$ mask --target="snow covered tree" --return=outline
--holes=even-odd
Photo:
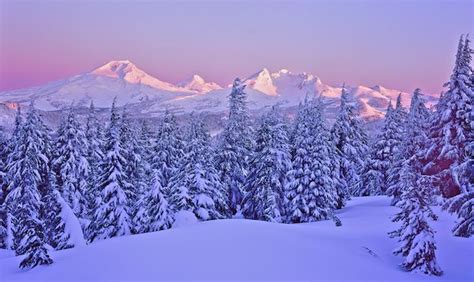
[[[51,246],[57,250],[60,250],[74,247],[74,244],[70,240],[71,236],[66,229],[66,224],[65,219],[63,216],[63,206],[61,203],[63,202],[67,205],[56,187],[54,179],[50,179],[50,185],[42,198],[42,218],[44,218],[46,242]],[[54,176],[51,172],[50,178],[54,178]]]
[[[7,144],[7,139],[5,135],[2,127],[0,127],[0,248],[6,248],[7,234],[7,213],[6,206],[4,203],[6,196],[6,192],[7,182],[5,176],[7,172],[6,169],[7,153],[8,155]]]
[[[424,169],[424,173],[432,177],[432,183],[441,193],[444,197],[452,197],[461,193],[465,189],[461,187],[459,180],[459,173],[463,173],[462,170],[454,169],[464,162],[469,158],[467,154],[466,146],[472,143],[473,137],[473,123],[472,119],[473,101],[472,71],[470,65],[471,58],[469,49],[469,41],[465,42],[461,36],[457,51],[454,69],[449,82],[446,85],[449,89],[441,96],[432,120],[428,136],[428,147],[425,158],[428,162]]]
[[[247,175],[250,155],[253,146],[252,135],[252,130],[247,105],[247,95],[244,90],[245,86],[239,78],[234,80],[232,91],[229,97],[229,114],[226,126],[220,137],[215,161],[219,174],[221,183],[224,185],[227,192],[229,210],[225,215],[230,216],[238,211],[242,200],[242,189]]]
[[[87,188],[86,199],[88,211],[88,218],[91,219],[99,203],[100,194],[100,190],[98,189],[99,183],[98,181],[100,173],[100,165],[104,157],[103,147],[104,148],[103,132],[102,134],[103,129],[97,117],[97,114],[93,102],[91,102],[88,113],[85,127],[86,149],[85,149],[87,161],[89,165],[89,172],[87,180],[88,187]]]
[[[456,127],[457,137],[449,136],[453,143],[448,143],[455,148],[447,147],[444,159],[448,159],[450,162],[457,158],[451,166],[451,170],[446,169],[446,173],[440,172],[441,178],[448,176],[442,174],[452,174],[453,179],[461,194],[455,196],[447,201],[444,207],[450,212],[458,215],[459,219],[453,230],[454,235],[464,237],[471,237],[474,233],[474,127],[474,112],[472,102],[474,99],[474,74],[470,66],[472,50],[468,36],[466,36],[462,53],[462,60],[458,63],[464,65],[458,67],[457,76],[452,78],[450,87],[451,95],[456,97],[446,97],[445,101],[456,113],[453,117],[453,113],[445,113],[446,117],[444,126],[448,126],[446,121],[451,120],[451,125]],[[449,157],[448,150],[453,154]],[[470,81],[465,78],[470,75]],[[462,96],[465,101],[459,101]],[[465,104],[468,99],[471,103]],[[463,95],[470,95],[467,98]],[[454,117],[458,119],[453,121]],[[464,145],[464,151],[461,150]],[[461,143],[464,139],[464,144]]]
[[[424,104],[422,94],[420,89],[416,89],[412,97],[409,111],[406,122],[404,124],[404,134],[398,150],[394,154],[394,160],[392,166],[389,170],[389,186],[386,193],[392,197],[392,205],[395,205],[399,201],[402,191],[400,177],[400,172],[404,162],[408,159],[414,157],[416,162],[420,163],[417,167],[421,165],[423,156],[419,153],[423,151],[426,142],[427,126],[430,113]],[[416,173],[422,173],[419,169]]]
[[[390,102],[385,116],[384,126],[381,132],[377,137],[371,151],[370,156],[366,163],[362,177],[362,190],[355,193],[360,196],[377,195],[385,194],[388,187],[389,170],[393,163],[395,153],[400,145],[403,135],[403,126],[400,113],[401,104],[397,101],[397,108],[394,110]]]
[[[101,165],[98,188],[100,192],[100,196],[99,203],[91,223],[88,227],[88,240],[92,241],[130,234],[132,228],[127,194],[129,193],[128,189],[130,185],[127,178],[126,180],[124,150],[122,146],[120,133],[120,118],[115,105],[117,100],[113,100],[111,111],[110,121],[105,134],[105,156]]]
[[[336,120],[332,128],[332,139],[334,140],[339,156],[340,175],[345,180],[349,194],[353,194],[353,191],[361,191],[361,174],[364,167],[368,151],[368,137],[358,118],[356,111],[351,103],[349,95],[343,86],[341,97],[341,102],[339,112]]]
[[[87,160],[86,141],[84,133],[74,114],[73,109],[71,109],[63,119],[57,131],[57,138],[55,144],[54,158],[52,164],[55,175],[57,186],[63,197],[71,208],[76,216],[80,219],[82,225],[85,226],[88,216],[88,210],[87,206],[86,193],[88,189],[88,176],[90,167]]]
[[[245,183],[244,189],[245,193],[242,206],[242,213],[246,218],[258,220],[277,222],[282,222],[284,218],[284,195],[286,176],[291,166],[291,159],[286,126],[278,112],[277,107],[273,107],[271,111],[263,116],[257,131],[256,148],[254,155],[250,163],[250,170]]]
[[[14,249],[13,231],[12,212],[11,207],[6,204],[7,195],[9,191],[8,187],[10,182],[11,173],[7,173],[9,168],[8,164],[12,163],[17,155],[12,154],[12,152],[15,147],[19,142],[19,139],[21,131],[22,121],[21,108],[22,107],[18,106],[15,118],[14,129],[11,137],[6,147],[4,147],[2,152],[5,157],[4,165],[1,171],[2,174],[0,198],[0,248]]]
[[[401,168],[406,158],[404,151],[407,149],[403,146],[406,146],[404,137],[407,124],[406,123],[408,114],[402,106],[401,101],[401,93],[397,98],[396,108],[393,113],[393,121],[395,125],[399,130],[393,131],[393,142],[392,153],[389,167],[385,194],[391,195],[391,190],[396,190],[396,186],[398,185],[400,176]]]
[[[144,194],[151,184],[148,183],[151,173],[151,169],[145,149],[142,145],[148,141],[141,138],[146,138],[145,134],[141,132],[136,123],[132,122],[128,117],[126,110],[124,109],[120,123],[120,142],[123,149],[123,156],[125,160],[124,167],[125,178],[127,180],[124,184],[124,191],[126,192],[127,200],[129,207],[129,212],[132,218],[133,232],[138,234],[138,230],[142,229],[141,225],[142,223],[138,213],[142,206],[141,200]]]
[[[162,176],[159,175],[160,171],[155,169],[152,174],[151,187],[146,193],[143,198],[142,204],[138,212],[138,216],[142,219],[140,233],[147,232],[152,232],[170,228],[173,222],[172,212],[165,196],[163,188],[161,185]]]
[[[180,130],[177,124],[176,119],[172,113],[168,110],[166,110],[162,119],[159,125],[152,157],[151,160],[151,165],[152,169],[159,170],[158,174],[161,178],[160,181],[166,195],[169,195],[169,183],[170,179],[180,166],[180,161],[184,155],[184,146]]]
[[[50,174],[47,168],[49,160],[48,158],[47,145],[48,140],[44,139],[47,134],[46,129],[32,103],[25,122],[16,134],[16,143],[12,149],[9,157],[8,172],[9,175],[8,192],[5,202],[7,207],[7,212],[11,212],[11,222],[14,239],[13,246],[17,255],[26,255],[19,266],[23,268],[30,268],[42,264],[51,264],[52,260],[49,255],[46,246],[46,240],[44,230],[44,222],[40,217],[41,199],[41,195],[49,185],[49,179],[45,179],[44,175]]]
[[[404,162],[401,170],[400,183],[402,190],[401,199],[396,205],[402,209],[397,213],[393,219],[394,222],[401,222],[401,227],[389,234],[393,238],[398,238],[401,246],[394,251],[395,254],[401,254],[405,259],[401,266],[407,271],[418,270],[427,274],[439,276],[442,272],[437,263],[435,254],[436,248],[434,237],[434,232],[429,225],[428,219],[436,220],[436,216],[429,207],[430,199],[430,193],[427,189],[423,189],[424,185],[420,185],[420,175],[416,173],[413,167],[413,158]]]
[[[224,191],[212,162],[212,153],[209,141],[210,137],[201,118],[193,118],[186,133],[185,156],[179,168],[171,178],[169,184],[171,197],[170,199],[171,205],[174,211],[186,210],[194,212],[198,219],[205,220],[221,218],[222,214],[220,212],[225,204]]]

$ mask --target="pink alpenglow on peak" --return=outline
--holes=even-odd
[[[113,60],[91,72],[96,75],[122,79],[130,83],[135,84],[143,84],[157,89],[169,91],[178,91],[182,92],[184,90],[177,87],[170,83],[162,81],[148,74],[144,71],[135,66],[133,63],[128,60]]]
[[[188,90],[196,91],[200,93],[206,93],[215,90],[222,89],[222,87],[221,86],[214,82],[207,82],[200,76],[196,74],[195,74],[190,78],[177,84],[177,86],[181,87]]]

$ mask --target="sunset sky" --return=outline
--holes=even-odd
[[[226,86],[236,76],[245,77],[265,67],[273,71],[283,68],[296,72],[305,71],[319,76],[323,82],[334,85],[344,82],[353,85],[381,85],[410,92],[416,87],[421,87],[424,91],[437,94],[449,77],[459,36],[464,33],[474,33],[473,21],[474,1],[239,1],[97,1],[0,1],[0,91],[38,85],[89,71],[111,60],[128,59],[147,72],[163,80],[175,83],[197,73],[207,79]]]

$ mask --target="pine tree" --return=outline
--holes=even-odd
[[[42,199],[43,204],[42,211],[42,218],[44,218],[46,240],[48,244],[57,250],[60,250],[74,247],[74,244],[70,241],[71,235],[67,232],[65,220],[63,217],[63,207],[60,203],[64,201],[55,184],[55,180],[50,179],[51,184]],[[54,178],[54,176],[51,172],[51,178]]]
[[[470,104],[464,104],[461,102],[455,103],[450,100],[449,104],[455,104],[457,108],[457,113],[455,117],[459,118],[458,130],[458,136],[452,144],[458,147],[458,162],[453,163],[451,172],[455,183],[459,187],[460,193],[447,201],[444,207],[450,212],[458,215],[459,219],[453,230],[454,235],[464,237],[471,237],[474,233],[474,127],[474,113],[472,105],[474,98],[474,74],[470,66],[472,50],[470,47],[470,42],[468,36],[466,36],[462,53],[462,59],[464,66],[460,67],[458,78],[454,78],[452,81],[454,92],[461,96],[459,92],[463,92],[469,96]],[[470,75],[470,81],[464,77]],[[464,144],[459,144],[464,137]],[[464,152],[459,147],[464,145]],[[470,87],[470,89],[464,89],[461,87]]]
[[[85,227],[88,215],[88,210],[86,196],[88,185],[89,164],[87,160],[86,141],[84,133],[71,108],[61,123],[57,131],[56,147],[54,157],[52,164],[59,191],[61,191],[63,197],[71,208],[76,216],[80,219],[82,225]]]
[[[7,212],[5,203],[7,182],[5,177],[7,172],[6,168],[7,154],[8,154],[7,147],[7,139],[5,135],[4,136],[4,131],[2,127],[0,127],[0,249],[3,249],[7,247]]]
[[[422,157],[420,154],[423,150],[426,143],[427,126],[430,113],[428,109],[425,107],[423,97],[420,89],[416,89],[412,97],[409,113],[403,126],[403,130],[404,134],[400,145],[397,151],[394,152],[394,159],[392,167],[389,170],[389,186],[386,193],[392,197],[392,205],[395,205],[399,200],[402,192],[400,182],[400,172],[404,162],[408,159],[414,157],[416,162],[421,163],[417,166],[420,166],[422,162]],[[422,173],[419,169],[416,173]]]
[[[105,157],[101,165],[101,172],[98,188],[100,192],[100,200],[92,221],[88,228],[89,242],[119,236],[131,234],[131,221],[127,194],[130,192],[126,190],[130,185],[127,178],[126,180],[124,150],[120,139],[120,117],[115,106],[116,100],[114,99],[111,110],[110,122],[107,129],[105,137]]]
[[[125,160],[124,167],[125,178],[127,181],[123,183],[127,198],[129,212],[132,218],[133,233],[137,233],[141,228],[140,224],[142,223],[138,214],[141,205],[140,200],[149,186],[147,175],[151,173],[149,164],[143,147],[141,146],[146,140],[140,140],[142,134],[137,127],[128,117],[126,110],[124,109],[120,123],[120,142],[123,149],[123,156]]]
[[[222,134],[221,134],[215,161],[219,173],[220,181],[224,185],[227,192],[227,204],[230,210],[225,214],[229,216],[236,213],[240,207],[243,196],[242,190],[248,170],[250,154],[253,146],[252,135],[252,129],[250,126],[250,120],[247,105],[247,95],[244,90],[245,86],[238,77],[234,81],[232,90],[229,99],[229,114],[227,123]]]
[[[21,268],[30,268],[42,264],[51,264],[52,260],[49,255],[46,246],[46,240],[44,232],[44,223],[40,217],[41,209],[41,195],[47,185],[48,179],[43,178],[49,171],[44,172],[49,162],[46,148],[47,140],[44,139],[46,135],[45,127],[32,104],[26,120],[16,134],[16,143],[11,152],[9,158],[8,171],[9,177],[8,194],[5,201],[7,207],[7,211],[11,211],[11,222],[14,239],[14,248],[17,255],[27,254],[20,264]]]
[[[271,111],[264,116],[257,131],[256,148],[255,152],[250,164],[250,170],[245,183],[245,194],[242,207],[242,213],[246,218],[258,220],[277,222],[282,222],[284,218],[284,195],[286,176],[291,165],[291,158],[289,150],[288,139],[286,127],[282,119],[278,114],[278,109],[274,106]]]
[[[427,189],[423,189],[423,185],[420,185],[420,175],[416,173],[413,167],[413,158],[404,162],[401,171],[400,179],[402,190],[401,200],[396,205],[402,209],[393,219],[394,222],[401,222],[402,224],[400,228],[390,233],[390,237],[397,237],[401,246],[393,252],[396,254],[401,254],[405,259],[401,266],[407,271],[411,271],[416,269],[427,274],[439,276],[442,272],[436,261],[436,247],[434,239],[434,232],[429,225],[428,219],[436,220],[436,216],[431,210],[429,206],[430,200],[430,193]]]
[[[354,191],[360,191],[362,183],[361,180],[361,176],[368,150],[368,137],[357,116],[357,114],[349,99],[349,95],[343,86],[341,97],[341,103],[338,115],[331,132],[339,155],[340,176],[344,179],[349,190],[349,194],[354,194]],[[345,194],[339,196],[340,199],[348,198]],[[337,205],[341,206],[341,202]]]
[[[188,210],[193,212],[198,219],[205,220],[221,218],[222,214],[219,211],[225,203],[223,193],[223,189],[218,177],[217,173],[211,161],[212,155],[209,139],[209,134],[200,118],[193,118],[186,135],[185,153],[184,160],[174,176],[172,176],[169,183],[171,196],[170,200],[173,211]]]
[[[388,187],[389,170],[393,163],[394,159],[394,153],[397,151],[402,139],[403,133],[403,124],[401,124],[400,111],[401,104],[397,101],[397,106],[398,110],[393,108],[390,102],[385,116],[384,125],[381,133],[377,137],[374,144],[371,147],[373,148],[369,158],[366,163],[362,177],[362,190],[355,193],[360,196],[377,195],[385,194]]]
[[[17,154],[12,154],[15,147],[19,142],[22,124],[23,122],[21,112],[21,108],[22,107],[18,106],[15,118],[14,125],[14,129],[11,137],[8,143],[3,152],[6,157],[5,165],[3,169],[1,188],[2,192],[0,209],[3,213],[0,212],[0,240],[2,245],[7,249],[14,250],[13,225],[13,219],[11,206],[7,205],[6,200],[9,190],[8,188],[11,181],[12,174],[9,171],[9,164],[14,163],[12,162],[16,161]]]
[[[151,159],[151,169],[159,170],[158,174],[161,178],[160,181],[166,195],[169,195],[169,182],[172,176],[178,169],[180,165],[180,161],[184,155],[184,147],[182,137],[175,118],[173,114],[166,110],[158,128],[156,142],[153,151],[153,155]]]
[[[461,36],[456,56],[455,66],[449,82],[445,85],[449,88],[440,98],[439,102],[436,106],[436,111],[433,116],[428,136],[428,147],[425,157],[428,162],[424,169],[424,173],[433,177],[432,185],[438,189],[444,197],[452,197],[459,194],[465,190],[460,184],[459,180],[463,170],[456,169],[469,158],[467,154],[466,146],[472,143],[474,130],[472,121],[473,101],[472,71],[470,67],[471,56],[469,51],[465,51],[470,49],[468,40],[465,48],[463,39]]]
[[[159,170],[154,170],[153,172],[151,181],[152,185],[145,195],[143,203],[143,211],[144,224],[144,232],[150,232],[157,231],[170,228],[173,222],[173,218],[172,216],[170,207],[167,200],[166,200],[161,182],[162,177],[159,174]]]
[[[100,190],[98,189],[99,185],[100,165],[104,158],[104,154],[103,150],[104,146],[103,133],[102,134],[103,129],[97,117],[97,114],[93,102],[91,102],[87,116],[85,129],[86,147],[86,158],[89,165],[89,172],[87,181],[88,185],[85,199],[87,203],[88,215],[89,220],[94,216],[94,212],[100,203]]]

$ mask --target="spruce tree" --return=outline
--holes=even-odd
[[[403,126],[400,122],[399,110],[393,108],[390,102],[385,117],[384,126],[381,132],[377,137],[375,141],[372,145],[372,150],[368,159],[362,175],[362,184],[361,191],[356,192],[356,195],[362,196],[375,195],[381,195],[385,194],[388,187],[389,179],[389,170],[393,163],[394,159],[394,154],[400,145],[403,134]]]
[[[341,95],[341,102],[339,112],[336,120],[332,128],[332,139],[334,140],[339,156],[339,162],[340,174],[349,189],[348,194],[354,194],[354,191],[360,191],[362,183],[361,178],[362,171],[364,167],[368,151],[368,137],[360,121],[354,108],[351,104],[350,98],[344,87],[343,87]],[[338,197],[341,199],[348,198],[344,194]]]
[[[12,149],[9,157],[8,172],[9,176],[8,193],[5,202],[7,206],[7,211],[11,211],[11,222],[14,238],[14,242],[13,246],[17,255],[27,255],[20,263],[20,268],[31,268],[43,264],[51,264],[52,260],[49,255],[46,246],[46,241],[44,229],[44,222],[40,216],[41,212],[41,195],[47,186],[49,179],[45,179],[44,175],[50,172],[45,170],[49,162],[46,148],[47,140],[44,139],[46,134],[45,127],[32,104],[25,122],[16,134],[16,143]]]
[[[152,184],[150,188],[145,195],[143,205],[144,230],[146,232],[150,232],[157,231],[170,228],[173,222],[172,212],[169,205],[164,193],[163,187],[161,185],[161,180],[162,178],[159,174],[159,170],[154,170],[152,176],[151,182]]]
[[[177,172],[171,177],[169,185],[171,197],[170,199],[171,205],[174,211],[187,210],[194,212],[197,218],[203,220],[222,218],[221,210],[225,202],[222,185],[219,180],[217,173],[212,162],[212,153],[210,145],[210,136],[200,118],[193,118],[187,130],[186,136],[185,153],[184,158]]]
[[[84,199],[87,201],[88,217],[90,220],[94,216],[94,212],[100,202],[100,191],[98,188],[99,184],[100,166],[104,157],[103,147],[104,149],[103,129],[98,119],[96,111],[93,102],[91,102],[88,113],[85,127],[86,149],[85,149],[87,161],[89,165],[89,172],[87,180],[87,192]]]
[[[256,149],[253,157],[250,163],[250,170],[245,183],[245,194],[242,207],[242,214],[249,219],[277,222],[282,222],[285,216],[284,201],[284,193],[286,181],[286,176],[291,165],[291,159],[286,126],[278,112],[277,107],[273,107],[271,111],[263,116],[256,134]]]
[[[400,172],[404,162],[408,159],[413,157],[415,161],[419,163],[417,167],[421,166],[423,162],[422,160],[423,156],[419,153],[423,151],[427,138],[427,128],[429,116],[430,114],[424,103],[423,97],[420,89],[416,89],[412,97],[409,112],[405,123],[404,124],[404,135],[398,150],[394,154],[394,159],[392,167],[389,171],[389,186],[386,193],[392,197],[392,205],[395,205],[399,201],[402,191],[400,177]],[[416,173],[422,173],[419,169]]]
[[[446,85],[448,89],[440,98],[431,122],[428,137],[428,146],[425,157],[428,162],[424,169],[424,173],[433,177],[432,185],[438,189],[444,197],[452,197],[464,192],[465,188],[461,187],[460,176],[464,172],[456,168],[468,160],[467,145],[472,143],[474,130],[472,121],[473,101],[472,71],[470,65],[471,58],[469,49],[469,41],[464,42],[462,36],[459,43],[454,68],[450,80]]]
[[[439,276],[442,272],[437,263],[436,258],[436,246],[434,238],[434,232],[429,225],[428,219],[436,220],[436,216],[429,207],[431,193],[420,184],[420,176],[413,167],[414,158],[411,158],[404,162],[401,170],[400,181],[402,192],[400,200],[396,205],[402,209],[397,213],[393,219],[394,222],[401,222],[401,227],[389,234],[392,237],[398,238],[401,246],[394,251],[395,254],[400,254],[404,257],[404,261],[401,266],[408,271],[418,270],[427,274]]]
[[[454,168],[446,172],[452,174],[454,182],[459,188],[460,194],[453,197],[446,202],[444,208],[458,216],[458,221],[453,229],[454,236],[469,237],[474,234],[474,127],[473,129],[474,113],[472,102],[474,99],[474,74],[470,66],[472,50],[468,36],[466,36],[463,47],[461,64],[458,68],[457,73],[457,77],[453,77],[450,85],[451,95],[456,97],[446,97],[446,102],[457,113],[453,118],[453,113],[444,114],[449,117],[445,121],[451,120],[451,126],[457,122],[452,120],[454,117],[458,118],[457,123],[457,138],[451,137],[454,142],[451,144],[456,148],[451,148],[453,154],[449,162],[456,158],[458,159],[450,166]],[[464,101],[455,101],[460,99],[463,96]],[[464,95],[471,95],[465,99]],[[464,144],[459,143],[464,139]],[[465,78],[470,76],[470,80]],[[462,152],[462,146],[464,146],[464,150]],[[443,171],[439,174],[443,175]],[[470,101],[470,103],[465,102]]]
[[[5,164],[3,171],[1,187],[2,193],[2,198],[1,202],[0,209],[3,213],[0,212],[0,236],[0,240],[2,245],[7,249],[14,249],[13,220],[12,211],[11,206],[7,205],[6,200],[9,190],[8,188],[11,181],[11,177],[13,176],[9,171],[10,164],[18,160],[14,159],[19,155],[17,154],[12,154],[12,153],[19,142],[20,135],[23,122],[21,111],[21,107],[18,105],[14,123],[14,127],[12,135],[7,145],[4,149],[4,153],[6,157]]]
[[[76,216],[80,219],[82,226],[85,226],[88,216],[88,211],[86,195],[88,190],[89,170],[90,166],[87,160],[86,141],[84,133],[72,109],[71,109],[64,118],[57,131],[57,138],[55,143],[55,147],[54,159],[52,163],[53,169],[55,173],[55,177],[58,188],[65,200],[71,208]]]
[[[158,126],[158,130],[151,160],[151,168],[159,171],[157,176],[162,177],[160,181],[166,195],[169,195],[169,182],[173,174],[177,172],[184,154],[184,146],[180,130],[177,124],[175,116],[168,110],[166,110]]]
[[[221,183],[224,185],[227,192],[227,203],[229,210],[225,215],[230,216],[236,213],[240,206],[243,196],[242,189],[247,175],[250,155],[253,146],[252,135],[252,129],[250,125],[250,121],[247,104],[247,95],[245,92],[245,86],[239,78],[234,80],[232,90],[229,96],[229,113],[226,125],[220,137],[219,143],[215,160]]]
[[[125,167],[126,167],[124,155],[124,150],[122,146],[120,133],[120,117],[115,106],[116,100],[112,104],[110,120],[105,136],[105,156],[101,165],[98,188],[100,192],[100,197],[98,205],[91,223],[88,228],[89,241],[93,241],[131,234],[131,227],[130,209],[127,195],[130,184],[126,178]]]

